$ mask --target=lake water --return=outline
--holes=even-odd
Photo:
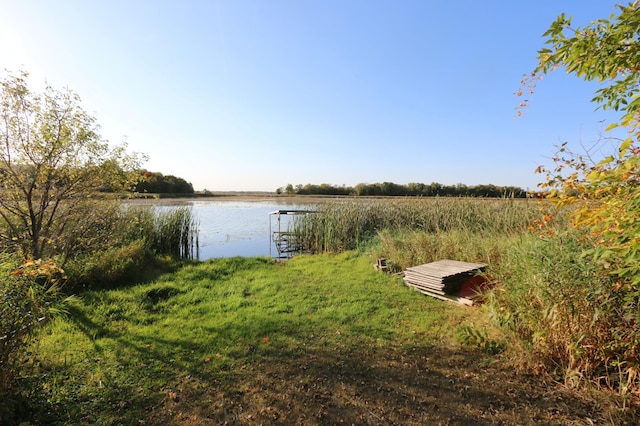
[[[199,260],[214,258],[241,256],[245,257],[264,256],[276,256],[277,252],[271,237],[271,233],[279,230],[286,231],[287,225],[293,216],[287,215],[280,215],[280,224],[278,224],[278,216],[268,214],[278,210],[311,210],[310,204],[303,204],[290,199],[275,200],[271,199],[244,200],[228,199],[221,200],[167,200],[153,201],[152,204],[161,208],[171,208],[177,206],[187,206],[191,208],[199,224]]]

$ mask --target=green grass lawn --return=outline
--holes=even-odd
[[[406,287],[400,278],[375,271],[370,257],[352,251],[336,255],[300,256],[281,264],[266,258],[217,259],[191,265],[147,283],[118,290],[82,293],[73,304],[70,314],[51,323],[33,350],[32,398],[42,401],[33,421],[48,424],[297,424],[432,424],[468,424],[516,423],[522,414],[537,422],[552,419],[598,418],[600,408],[578,397],[568,409],[555,387],[548,388],[534,378],[514,379],[513,371],[499,365],[499,358],[463,344],[458,335],[468,326],[485,329],[484,314],[477,308],[462,307],[426,297]]]

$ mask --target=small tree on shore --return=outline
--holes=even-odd
[[[58,254],[68,255],[93,227],[93,222],[104,218],[99,211],[100,204],[91,198],[95,192],[106,185],[115,185],[114,180],[121,176],[122,170],[132,170],[138,166],[140,156],[127,154],[124,146],[112,147],[101,138],[96,119],[81,108],[79,96],[70,90],[57,90],[47,85],[42,93],[32,93],[27,86],[28,73],[22,71],[16,75],[9,73],[0,83],[0,223],[0,243],[22,253],[23,257],[37,259]]]

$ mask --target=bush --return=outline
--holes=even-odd
[[[140,239],[125,245],[91,253],[78,257],[68,264],[67,268],[70,278],[66,291],[79,291],[87,289],[97,290],[102,289],[110,289],[137,282],[144,277],[146,267],[155,263],[154,253],[148,249],[144,240]]]
[[[18,393],[14,386],[21,371],[21,357],[24,348],[32,342],[37,328],[47,320],[51,315],[61,311],[63,306],[60,302],[59,295],[59,289],[65,279],[64,271],[55,265],[54,261],[34,261],[28,260],[19,268],[13,269],[8,261],[0,266],[0,397],[3,402],[0,406],[0,423],[6,424],[13,415],[14,407]]]
[[[121,210],[112,228],[113,232],[108,238],[109,245],[96,245],[93,250],[87,250],[73,258],[66,266],[70,278],[67,287],[67,291],[110,289],[139,282],[158,270],[166,270],[169,262],[197,257],[197,225],[190,209],[184,208],[157,211],[152,207],[133,208],[128,207]]]
[[[623,128],[626,134],[624,138],[615,138],[614,150],[608,155],[599,144],[581,154],[571,152],[566,141],[553,158],[555,165],[550,171],[541,166],[537,171],[546,173],[546,182],[541,186],[557,204],[574,208],[572,230],[548,240],[528,240],[511,265],[512,276],[503,275],[504,284],[496,295],[497,318],[545,358],[555,362],[564,377],[580,377],[602,381],[617,388],[622,395],[640,392],[640,308],[640,223],[637,218],[640,204],[640,64],[638,29],[640,25],[640,8],[637,2],[617,6],[608,19],[597,19],[583,27],[573,27],[571,18],[562,13],[544,34],[546,47],[538,51],[538,65],[532,74],[522,81],[527,90],[534,91],[537,79],[560,68],[586,81],[599,81],[593,100],[602,109],[621,112],[620,118],[606,129]]]
[[[544,239],[534,235],[526,237],[509,251],[506,258],[492,271],[501,284],[494,289],[488,298],[492,315],[511,337],[512,350],[519,361],[526,352],[533,355],[531,361],[542,364],[559,379],[573,385],[594,381],[613,388],[624,394],[631,390],[637,391],[640,381],[638,374],[640,338],[636,307],[628,302],[620,285],[612,275],[608,274],[583,254],[590,242],[581,231],[570,230]]]

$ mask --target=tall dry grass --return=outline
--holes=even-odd
[[[503,261],[494,265],[492,273],[499,284],[488,296],[487,304],[494,319],[506,333],[512,346],[513,361],[522,366],[537,365],[571,387],[581,387],[593,384],[607,387],[617,392],[625,402],[640,394],[640,324],[638,311],[639,301],[625,295],[628,284],[608,274],[606,265],[595,261],[588,253],[591,243],[582,230],[568,229],[543,237],[536,235],[525,236],[505,254]]]
[[[303,216],[294,221],[293,231],[299,235],[306,249],[316,253],[331,252],[354,249],[365,243],[370,242],[381,233],[383,241],[390,242],[396,240],[393,235],[398,234],[420,243],[420,238],[429,239],[431,235],[439,235],[444,232],[457,232],[460,239],[465,241],[465,235],[490,234],[506,235],[523,232],[537,218],[541,216],[539,203],[534,200],[510,199],[433,198],[414,198],[410,199],[375,199],[338,201],[323,204],[319,206],[317,213]]]
[[[519,242],[519,234],[515,233],[493,234],[489,232],[467,232],[463,230],[457,230],[434,232],[425,232],[408,229],[398,230],[387,230],[379,231],[376,243],[371,248],[372,255],[377,258],[386,258],[389,271],[398,272],[404,270],[409,267],[444,259],[448,259],[493,265],[500,263],[508,250]]]

